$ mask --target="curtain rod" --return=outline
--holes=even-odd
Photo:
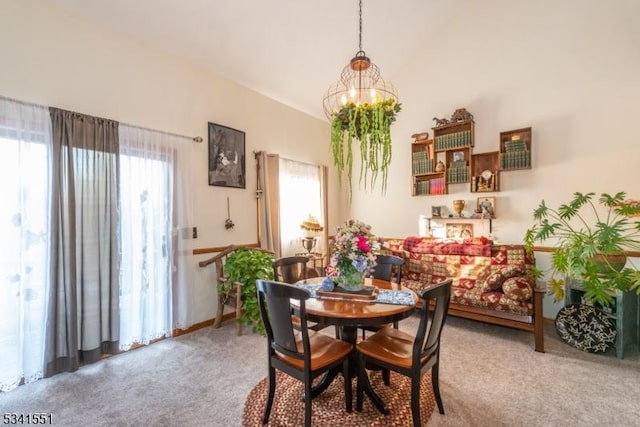
[[[203,138],[199,136],[193,137],[178,134],[170,132],[162,131],[155,129],[148,128],[131,124],[120,122],[121,124],[134,128],[142,130],[157,132],[172,136],[183,138],[191,139],[193,141],[197,143],[201,143],[203,142]]]
[[[177,137],[190,139],[197,143],[203,143],[203,138],[199,136],[193,137],[163,131],[134,125],[121,122],[117,122],[127,126],[143,130],[157,132]],[[29,106],[32,106],[44,108],[48,108],[50,107],[39,104],[24,101],[13,98],[0,95],[0,99],[2,99],[18,103]]]
[[[0,98],[6,100],[28,106],[44,108],[50,108],[48,107],[40,104],[24,101],[9,97],[1,95],[0,94]]]

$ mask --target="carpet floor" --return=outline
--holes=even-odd
[[[356,379],[353,380],[353,412],[346,414],[344,402],[344,383],[341,377],[336,377],[328,389],[312,400],[312,426],[339,427],[404,427],[412,424],[410,401],[410,379],[392,372],[390,386],[385,386],[379,371],[371,373],[370,379],[373,388],[383,400],[390,412],[386,417],[377,410],[365,394],[363,404],[363,412],[358,412],[355,408],[355,400]],[[296,427],[304,425],[304,404],[302,398],[304,390],[302,382],[277,371],[276,382],[276,391],[268,425],[282,427]],[[262,417],[268,391],[268,378],[264,378],[250,392],[245,402],[242,426],[253,427],[262,426]],[[435,407],[435,400],[431,385],[431,376],[429,372],[421,378],[421,424],[425,426]]]

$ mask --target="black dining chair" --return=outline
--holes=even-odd
[[[376,255],[376,265],[371,276],[373,278],[397,283],[399,285],[401,284],[402,274],[402,269],[405,261],[399,257],[391,255]],[[366,339],[366,331],[376,332],[387,325],[383,325],[381,326],[370,326],[362,328],[362,340]],[[385,385],[390,385],[390,372],[386,369],[382,369],[382,377]],[[398,321],[393,322],[393,327],[397,329],[398,327]]]
[[[370,278],[394,282],[400,285],[402,277],[402,269],[405,261],[399,257],[391,255],[376,255],[376,265]],[[362,327],[362,339],[366,339],[366,331],[371,331],[375,332],[382,327]],[[398,323],[394,322],[393,326],[397,329],[398,327]]]
[[[310,259],[306,256],[286,256],[274,260],[273,264],[274,280],[277,281],[290,284],[294,284],[299,281],[308,279],[308,272],[307,265]],[[310,324],[308,328],[314,331],[319,331],[327,327],[327,325],[317,324]],[[296,315],[294,318],[294,325],[299,324],[299,320]]]
[[[274,280],[286,283],[293,284],[301,280],[307,279],[307,265],[309,261],[308,257],[304,256],[288,256],[276,259],[273,263]]]
[[[402,276],[402,269],[405,261],[400,257],[391,255],[376,255],[376,265],[372,274],[372,278],[395,282],[400,285]]]
[[[347,412],[352,412],[352,400],[351,379],[349,371],[349,356],[353,350],[353,346],[347,342],[321,334],[309,334],[305,302],[311,296],[307,290],[288,284],[275,281],[256,280],[258,301],[261,317],[267,333],[268,349],[268,367],[269,387],[267,400],[262,421],[264,425],[268,422],[274,398],[276,386],[276,369],[281,371],[304,383],[305,426],[311,426],[312,402],[312,383],[315,378],[342,364],[345,392],[345,407]],[[299,304],[299,329],[295,328],[290,312],[292,299],[297,300]]]
[[[358,411],[362,411],[363,399],[363,383],[368,380],[365,364],[376,366],[394,371],[411,379],[411,409],[414,426],[420,426],[420,382],[422,375],[431,370],[433,391],[440,414],[445,414],[439,389],[439,361],[441,332],[446,321],[449,306],[452,280],[449,279],[424,290],[419,294],[423,300],[419,325],[415,335],[389,327],[384,328],[357,344],[357,348],[360,359],[358,377],[356,407]]]

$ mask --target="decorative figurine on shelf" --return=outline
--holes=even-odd
[[[455,213],[458,217],[462,217],[462,212],[466,204],[464,200],[454,200],[453,203],[453,209]]]
[[[449,124],[449,120],[445,118],[440,119],[436,117],[433,118],[433,119],[436,123],[436,127],[443,126]]]
[[[422,133],[417,133],[412,135],[411,137],[417,142],[418,141],[428,140],[429,136],[429,133],[427,132],[420,132]]]
[[[450,122],[452,123],[456,123],[456,122],[473,120],[473,115],[466,110],[465,108],[459,108],[461,109],[456,109],[451,118]]]
[[[436,165],[435,170],[437,172],[444,172],[445,168],[445,164],[441,161],[438,161]]]

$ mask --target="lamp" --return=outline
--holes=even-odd
[[[397,93],[393,85],[381,78],[379,67],[371,61],[362,48],[362,0],[359,0],[359,49],[351,60],[343,69],[339,80],[332,85],[324,96],[323,107],[325,114],[329,119],[333,119],[334,114],[347,105],[352,104],[358,105],[367,104],[375,104],[382,101],[391,100],[396,104],[398,100]]]
[[[360,141],[359,153],[362,157],[362,166],[360,170],[360,179],[365,178],[365,190],[367,186],[367,174],[371,172],[371,187],[373,187],[378,173],[382,171],[382,192],[386,190],[388,166],[391,160],[391,144],[390,125],[395,121],[397,113],[402,109],[393,85],[381,78],[379,68],[366,55],[362,47],[362,0],[359,0],[359,50],[342,71],[339,80],[330,86],[323,99],[323,109],[332,126],[331,139],[333,161],[341,180],[343,169],[348,173],[350,194],[353,151],[351,145],[354,138]]]
[[[309,215],[308,219],[302,222],[300,226],[303,231],[302,245],[307,251],[309,255],[316,244],[316,236],[319,232],[323,231],[323,228],[315,217],[311,215]]]

